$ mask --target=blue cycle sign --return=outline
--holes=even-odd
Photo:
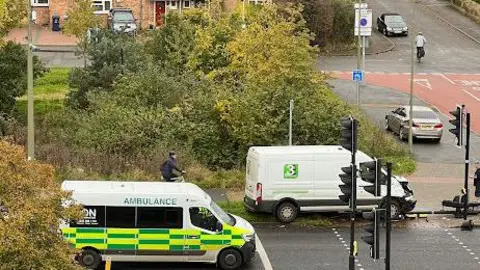
[[[362,82],[363,80],[363,71],[361,70],[353,70],[352,75],[352,80],[355,82]]]

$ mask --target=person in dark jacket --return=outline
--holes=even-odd
[[[475,197],[480,197],[480,160],[476,160],[475,162],[476,170],[474,174],[474,179],[475,193]]]
[[[164,178],[166,182],[173,182],[176,181],[171,178],[175,178],[180,176],[185,173],[185,171],[179,168],[177,161],[175,152],[170,150],[169,154],[169,158],[163,163],[161,170],[162,170],[163,179]]]

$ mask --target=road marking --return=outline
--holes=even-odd
[[[454,235],[447,229],[445,229],[445,232],[453,238],[451,239],[453,239],[468,252],[474,259],[475,260],[480,264],[480,259],[472,250],[468,248],[469,247],[462,242],[461,242],[459,238],[458,238]],[[447,218],[447,220],[451,220],[449,219]]]
[[[479,98],[473,94],[468,91],[464,89],[462,89],[462,90],[473,98],[480,102],[480,98]]]
[[[428,90],[432,90],[432,87],[428,79],[414,79],[414,82],[424,87],[430,89]]]
[[[273,270],[273,268],[271,264],[267,254],[257,234],[256,233],[256,238],[257,250],[260,256],[261,261],[265,269],[266,270]]]
[[[433,75],[437,75],[443,78],[452,84],[455,85],[455,82],[452,80],[448,78],[448,77],[441,73],[436,73]]]

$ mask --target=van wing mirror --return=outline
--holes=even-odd
[[[220,232],[223,231],[223,224],[219,221],[217,221],[216,228],[216,232]]]

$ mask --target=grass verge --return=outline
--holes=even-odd
[[[218,205],[227,212],[241,217],[247,220],[252,223],[276,223],[281,224],[277,220],[272,214],[264,213],[256,213],[248,212],[243,205],[243,202],[239,201],[228,201],[226,202],[219,202]],[[299,215],[295,221],[291,225],[297,225],[307,227],[329,227],[333,224],[331,220],[322,216],[318,214],[306,214],[304,215]]]

